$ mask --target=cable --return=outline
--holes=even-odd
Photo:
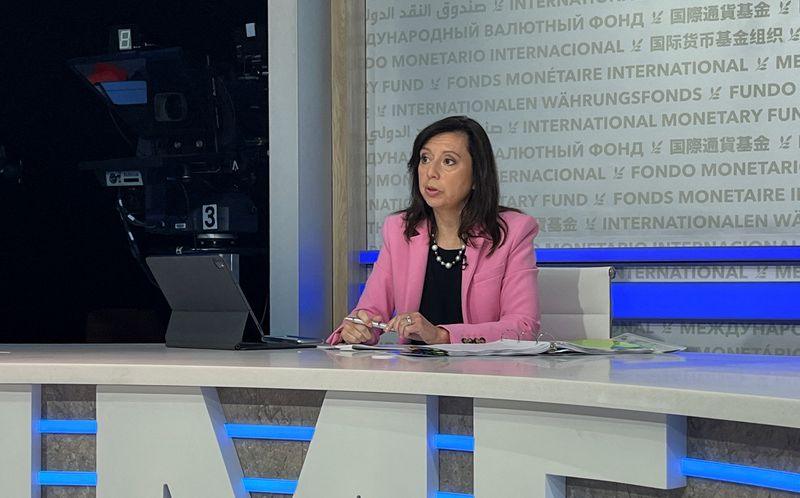
[[[142,256],[135,238],[129,224],[130,215],[125,212],[125,209],[121,202],[121,194],[118,188],[118,193],[119,201],[117,205],[117,210],[127,235],[129,247],[132,255],[142,269],[148,281],[157,288],[159,288],[159,286],[153,275]]]
[[[118,187],[117,194],[117,209],[121,216],[125,218],[125,222],[137,227],[149,229],[153,229],[159,227],[154,224],[150,224],[141,221],[134,217],[125,207],[122,200],[122,189]]]

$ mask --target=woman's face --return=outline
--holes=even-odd
[[[473,187],[472,170],[472,158],[468,150],[468,136],[462,132],[446,132],[434,136],[425,143],[420,151],[420,159],[418,167],[419,187],[421,194],[428,205],[438,214],[460,214]]]

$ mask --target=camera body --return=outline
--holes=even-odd
[[[133,27],[114,27],[111,31],[117,33],[117,49],[106,55],[76,58],[69,61],[69,66],[96,94],[108,109],[114,124],[131,147],[132,154],[126,157],[80,162],[79,168],[94,171],[101,184],[117,190],[117,207],[124,222],[148,234],[154,252],[173,252],[172,246],[185,250],[238,251],[241,247],[257,245],[259,227],[266,218],[267,172],[268,162],[267,73],[263,63],[266,41],[254,25],[247,25],[244,36],[236,40],[236,62],[216,67],[207,56],[186,53],[180,47],[164,48],[141,46]]]

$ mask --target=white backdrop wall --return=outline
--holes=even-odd
[[[800,161],[798,66],[800,62],[800,2],[796,0],[725,3],[712,0],[634,1],[570,0],[491,0],[475,2],[367,0],[369,239],[372,248],[380,247],[379,227],[386,214],[404,207],[409,192],[404,166],[418,129],[446,115],[467,114],[485,125],[495,146],[502,183],[502,202],[537,216],[542,226],[539,247],[608,247],[686,245],[776,245],[797,244]]]
[[[386,215],[404,207],[410,193],[406,167],[414,136],[423,126],[450,114],[467,114],[483,124],[491,136],[500,170],[502,202],[539,218],[542,230],[536,242],[542,248],[585,247],[798,245],[800,220],[800,126],[800,0],[725,3],[712,0],[635,1],[589,0],[491,0],[475,2],[367,0],[367,36],[368,248],[380,248],[380,228]],[[798,325],[686,324],[621,325],[617,330],[637,332],[688,345],[694,350],[798,355]],[[798,267],[714,267],[623,268],[617,281],[795,281],[800,277]]]

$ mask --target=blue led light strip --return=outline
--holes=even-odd
[[[685,476],[702,478],[788,491],[800,492],[800,473],[787,472],[740,465],[717,462],[688,458],[682,458],[681,463],[681,471]],[[474,451],[474,437],[439,434],[434,437],[435,449],[452,449],[469,452]],[[439,492],[436,498],[457,498],[471,496]],[[455,445],[461,446],[459,448],[448,447]]]
[[[690,477],[704,478],[787,491],[800,492],[800,473],[771,470],[740,465],[685,458],[681,460],[681,469],[683,474]]]
[[[97,482],[97,477],[96,472],[59,471],[58,471],[40,471],[38,474],[38,484],[42,486],[96,486]]]
[[[795,492],[800,492],[800,473],[773,470],[747,466],[688,458],[682,458],[681,463],[682,473],[688,477],[695,477]],[[235,438],[270,439],[310,441],[313,436],[313,427],[269,426],[242,424],[224,424],[228,435]],[[41,471],[37,474],[39,486],[97,486],[97,472],[57,471]],[[95,420],[39,420],[39,433],[86,434],[97,434],[97,425]],[[292,495],[296,491],[297,480],[254,478],[245,477],[242,481],[247,492],[256,492]],[[435,449],[470,452],[474,452],[474,436],[436,434],[433,442]],[[437,498],[472,498],[473,495],[438,491]]]
[[[97,420],[39,420],[38,425],[38,429],[40,434],[97,434]]]
[[[95,472],[42,471],[38,472],[38,484],[44,486],[97,486],[97,477]],[[290,495],[295,492],[297,485],[297,481],[293,480],[254,478],[242,478],[243,485],[248,492],[255,492],[281,494],[286,494]]]
[[[297,486],[297,480],[274,479],[260,478],[245,478],[241,479],[246,491],[251,492],[281,494],[285,494],[289,495],[294,494]]]
[[[434,436],[433,449],[469,452],[474,452],[474,436],[438,434]]]
[[[800,308],[796,305],[800,292],[800,282],[676,282],[648,283],[616,282],[611,285],[612,299],[612,316],[614,320],[676,320],[787,321],[800,321]]]
[[[441,450],[459,451],[468,452],[474,452],[474,436],[443,434],[435,434],[433,441],[433,445],[434,449]],[[473,498],[473,495],[453,492],[438,491],[435,498]]]
[[[298,441],[311,441],[314,433],[314,427],[290,426],[282,426],[247,424],[225,424],[226,433],[230,438],[253,439],[287,440]]]
[[[800,321],[800,308],[796,304],[800,291],[800,282],[663,282],[659,283],[611,282],[612,302],[612,316],[615,321],[649,321],[691,320],[712,321],[726,320],[733,321]],[[363,292],[365,284],[361,284],[358,291]]]
[[[625,248],[536,249],[537,262],[544,265],[573,264],[614,264],[618,265],[685,263],[747,263],[752,264],[783,263],[800,263],[800,246],[775,246],[755,247],[709,247]],[[363,265],[375,264],[379,251],[360,251],[359,263]]]
[[[755,247],[694,247],[610,248],[552,249],[536,249],[537,261],[543,264],[599,264],[604,263],[622,265],[669,263],[725,263],[730,264],[741,263],[760,264],[773,263],[800,263],[800,246],[779,246]]]
[[[800,294],[800,285],[796,282],[612,282],[613,319],[635,321],[701,320],[706,321],[776,321],[793,322],[800,321],[800,309],[793,303]],[[800,246],[776,246],[770,247],[652,248],[562,249],[536,249],[537,259],[542,265],[579,264],[601,264],[632,265],[648,263],[738,263],[785,264],[800,263]],[[379,251],[361,251],[360,263],[366,265],[375,264]],[[363,292],[363,283],[359,288]]]
[[[681,460],[681,469],[684,476],[709,479],[794,492],[800,492],[800,473],[786,472],[732,464],[685,458]],[[39,471],[38,476],[39,485],[46,486],[96,486],[97,482],[96,472]],[[298,481],[292,480],[253,478],[243,478],[242,482],[247,492],[256,492],[282,494],[294,494]],[[468,498],[472,495],[439,491],[436,498]]]

